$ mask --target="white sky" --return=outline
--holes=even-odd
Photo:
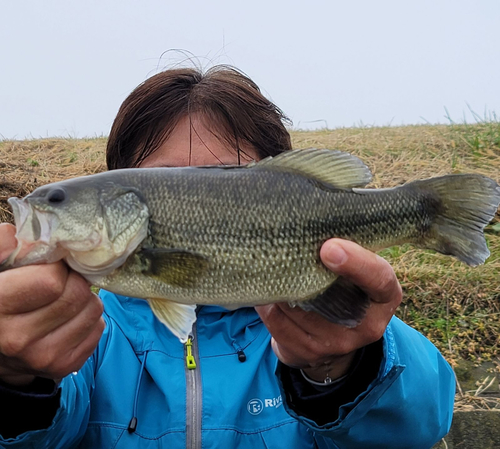
[[[67,136],[78,137],[107,135],[119,105],[134,87],[150,76],[185,59],[184,53],[167,50],[181,49],[192,53],[205,68],[218,63],[235,65],[256,81],[267,95],[290,116],[297,128],[329,127],[447,122],[445,107],[453,120],[475,122],[467,106],[482,116],[500,112],[500,0],[357,0],[352,1],[276,0],[225,1],[219,0],[162,1],[158,0],[1,0],[0,5],[0,138]]]

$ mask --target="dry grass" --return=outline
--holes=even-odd
[[[500,354],[500,221],[497,214],[494,224],[487,228],[487,239],[492,255],[485,265],[475,268],[470,268],[453,259],[427,251],[417,250],[410,246],[395,247],[381,252],[395,268],[405,292],[404,303],[398,312],[399,316],[430,338],[453,364],[459,359],[467,359],[479,363],[485,360],[498,361]],[[358,155],[372,169],[374,176],[371,187],[389,187],[413,180],[451,173],[470,172],[481,173],[500,181],[500,123],[491,122],[466,125],[415,126],[378,128],[354,128],[308,132],[292,130],[292,137],[296,148],[316,147],[340,149]],[[11,196],[22,196],[36,187],[48,182],[104,170],[105,139],[45,139],[40,140],[0,142],[0,221],[12,221],[6,199]],[[471,404],[484,400],[481,395],[465,394]]]
[[[382,128],[348,128],[331,131],[299,132],[292,132],[294,142],[298,148],[314,147],[327,148],[335,148],[357,154],[371,169],[374,176],[372,187],[389,187],[417,179],[472,170],[498,179],[500,175],[500,148],[494,137],[490,139],[490,133],[495,132],[500,141],[500,124],[479,124],[477,125],[451,125],[390,127]],[[497,127],[497,131],[491,131],[491,127]]]
[[[463,391],[459,381],[457,381],[457,393],[455,399],[455,404],[454,411],[461,411],[484,410],[500,410],[500,398],[497,377],[493,376],[486,376],[478,385],[476,389],[467,391]],[[490,391],[493,386],[497,387],[495,392]]]
[[[24,196],[38,186],[64,179],[94,173],[105,170],[105,139],[41,139],[39,140],[15,141],[6,141],[0,142],[0,222],[12,222],[12,214],[6,200],[12,196]]]

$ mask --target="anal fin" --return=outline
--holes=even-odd
[[[196,320],[196,305],[186,305],[163,299],[151,298],[146,300],[147,301],[156,317],[183,343],[186,342],[192,330],[193,325]]]
[[[364,317],[370,304],[370,300],[367,294],[362,289],[340,276],[328,289],[313,299],[297,303],[304,311],[314,311],[318,313],[330,322],[350,327],[356,327]]]

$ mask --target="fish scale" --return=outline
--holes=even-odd
[[[406,220],[401,220],[401,210],[392,207],[394,197],[402,196],[396,189],[364,195],[336,189],[318,188],[308,180],[289,173],[261,169],[247,172],[244,177],[237,171],[222,170],[215,175],[211,169],[199,176],[200,187],[194,187],[187,180],[192,176],[187,169],[165,179],[165,184],[157,187],[167,190],[174,200],[167,196],[168,208],[156,198],[145,196],[151,216],[150,234],[152,248],[181,248],[199,253],[210,260],[209,268],[193,287],[187,289],[144,278],[148,286],[143,289],[156,297],[166,296],[174,301],[189,303],[194,301],[204,303],[230,304],[237,299],[250,304],[260,304],[280,299],[294,301],[313,295],[329,286],[337,277],[321,264],[318,255],[322,243],[330,237],[348,238],[370,248],[376,248],[391,244],[398,232],[405,231],[405,236],[419,234],[415,225],[409,228]],[[260,204],[257,216],[246,204],[256,204],[264,193],[270,191],[274,193],[265,204]],[[131,272],[125,271],[119,277],[113,273],[113,283],[125,285]],[[411,213],[408,219],[418,224],[417,213],[406,198],[405,205]],[[158,190],[142,186],[141,191],[154,192]],[[239,188],[228,191],[227,186],[236,184]]]

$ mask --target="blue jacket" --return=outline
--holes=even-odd
[[[269,334],[253,308],[230,311],[216,307],[203,307],[199,310],[192,350],[196,368],[188,370],[186,362],[187,349],[153,315],[145,301],[101,292],[105,308],[106,329],[96,351],[79,372],[68,376],[62,380],[60,407],[49,429],[23,433],[14,439],[0,440],[0,448],[131,448],[135,449],[182,448],[371,448],[429,448],[447,432],[451,423],[455,388],[454,377],[450,367],[431,343],[420,334],[395,318],[390,322],[383,339],[384,355],[378,376],[355,401],[342,406],[337,421],[322,426],[295,414],[283,399],[286,395],[280,380],[280,366],[271,348]],[[137,418],[135,432],[127,431],[133,417]],[[247,358],[244,364],[237,358],[242,349]]]

